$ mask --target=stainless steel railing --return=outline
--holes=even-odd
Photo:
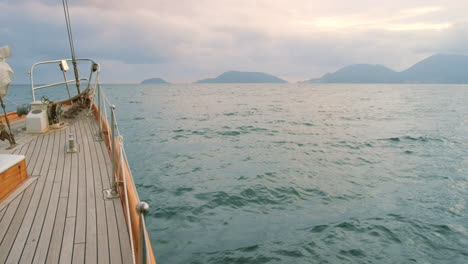
[[[97,106],[98,110],[99,134],[107,135],[105,139],[109,144],[112,161],[112,177],[113,175],[112,190],[109,191],[111,197],[119,195],[126,208],[125,213],[127,222],[127,226],[129,233],[133,255],[133,262],[139,264],[154,263],[151,253],[152,252],[151,245],[145,221],[145,216],[149,210],[149,206],[146,202],[142,202],[139,198],[138,193],[133,182],[133,176],[130,169],[126,153],[124,146],[123,137],[120,132],[115,112],[117,107],[111,103],[98,83],[97,88],[98,101]],[[130,187],[136,198],[136,202],[132,203],[129,199],[129,191]],[[138,221],[132,219],[130,210],[135,210],[138,216]],[[105,126],[103,122],[110,124],[110,131],[103,131]],[[138,226],[138,231],[134,234],[133,226]],[[109,116],[107,112],[108,108],[111,111]],[[139,241],[133,241],[136,236]],[[132,180],[131,185],[127,180]],[[121,183],[123,188],[118,188]],[[134,246],[138,243],[138,247]]]
[[[67,69],[63,68],[62,63],[63,61],[68,62],[73,60],[70,59],[61,59],[63,60],[58,60],[44,61],[33,64],[29,73],[32,93],[33,101],[36,101],[35,92],[36,90],[51,87],[66,84],[68,94],[71,99],[71,93],[68,84],[71,83],[76,83],[76,80],[68,80],[66,74]],[[42,65],[49,64],[53,64],[55,63],[60,66],[60,70],[63,72],[64,81],[45,85],[35,86],[34,81],[34,71],[38,65]],[[91,82],[95,71],[97,76],[99,72],[99,65],[94,60],[85,58],[80,58],[75,61],[90,62],[90,72],[88,78],[79,78],[79,81],[87,81],[87,87],[90,88]],[[78,89],[78,93],[80,92]]]

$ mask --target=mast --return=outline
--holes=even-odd
[[[73,38],[72,34],[70,18],[68,6],[68,0],[62,0],[66,22],[68,36],[71,54],[73,67],[74,68],[75,82],[78,94],[80,94],[80,86],[78,69],[76,59],[74,47]]]

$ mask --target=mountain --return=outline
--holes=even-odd
[[[411,67],[405,70],[400,73],[401,77],[405,82],[420,83],[450,83],[459,84],[468,82],[468,56],[460,55],[436,54],[417,63]]]
[[[328,83],[391,83],[396,81],[398,73],[382,65],[358,64],[345,67],[333,73],[328,73],[319,79],[315,79],[309,80],[309,82]]]
[[[152,79],[147,79],[142,81],[141,84],[168,84],[170,83],[164,80],[165,79],[157,78],[150,78]]]
[[[320,78],[303,81],[306,83],[449,83],[468,83],[468,56],[460,55],[436,54],[417,63],[404,71],[396,72],[384,66],[380,65],[358,64],[345,67],[333,73],[328,73]]]
[[[233,71],[229,71],[222,74],[215,78],[203,79],[196,82],[197,83],[288,83],[284,80],[269,74],[258,72],[247,72]]]

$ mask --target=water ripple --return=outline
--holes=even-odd
[[[465,87],[453,85],[267,84],[191,84],[152,87],[133,85],[105,86],[106,92],[117,105],[124,105],[117,113],[126,142],[126,149],[141,199],[149,202],[151,207],[147,221],[158,262],[165,263],[468,263],[468,234],[466,198],[468,194],[467,168],[468,142],[466,120],[468,91]]]

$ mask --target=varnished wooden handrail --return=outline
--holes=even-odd
[[[116,147],[115,156],[116,154],[115,160],[119,163],[116,171],[117,175],[116,179],[120,182],[126,181],[126,191],[123,184],[118,184],[118,190],[124,211],[129,211],[130,213],[131,238],[133,242],[136,261],[138,263],[139,251],[143,245],[140,245],[141,224],[139,212],[136,209],[137,204],[140,202],[138,196],[130,170],[128,165],[123,157],[121,157],[121,151],[119,142],[117,137],[113,137],[110,127],[106,118],[103,114],[98,111],[98,106],[93,102],[92,109],[95,120],[98,122],[100,117],[102,124],[102,136],[104,140],[111,158],[112,158],[111,146],[113,138]],[[153,250],[151,246],[148,249],[150,258],[147,263],[156,264]],[[148,240],[146,244],[151,245],[148,233],[146,236]],[[128,199],[128,207],[126,201]],[[124,196],[126,192],[127,196]]]
[[[26,118],[26,115],[22,115],[21,117],[18,116],[16,111],[14,112],[8,112],[6,115],[10,122],[14,122],[18,120],[20,120]],[[2,122],[6,122],[5,118],[5,114],[0,114],[0,118]]]

